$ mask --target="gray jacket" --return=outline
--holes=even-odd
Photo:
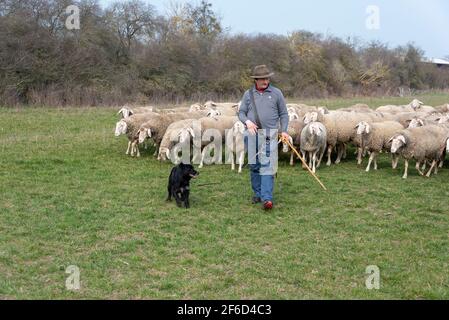
[[[277,88],[271,85],[269,85],[267,89],[262,93],[256,90],[255,86],[245,92],[241,101],[241,104],[238,115],[239,119],[244,123],[249,120],[256,124],[256,118],[254,108],[251,101],[250,90],[253,90],[254,97],[258,112],[261,124],[263,129],[280,129],[280,132],[287,132],[289,119],[284,97],[281,91]],[[280,121],[280,127],[278,126]]]

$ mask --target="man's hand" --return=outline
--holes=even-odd
[[[284,132],[282,132],[281,135],[282,140],[289,141],[291,139],[288,133]]]
[[[256,135],[257,133],[258,126],[251,121],[249,120],[248,119],[245,123],[247,127],[247,128],[251,135]]]

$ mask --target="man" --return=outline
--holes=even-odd
[[[265,65],[260,65],[255,67],[253,72],[254,86],[243,94],[239,111],[239,119],[246,125],[249,134],[248,139],[248,159],[250,166],[251,183],[254,195],[252,200],[253,204],[262,203],[265,210],[269,210],[273,208],[273,198],[274,176],[277,165],[277,140],[279,129],[279,121],[282,138],[286,139],[290,138],[287,132],[289,118],[284,98],[282,92],[270,84],[270,78],[274,75]],[[270,161],[262,162],[261,159],[269,156]],[[255,145],[255,149],[250,147]]]

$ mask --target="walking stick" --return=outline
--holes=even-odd
[[[296,149],[290,142],[289,140],[284,138],[280,135],[280,137],[283,142],[288,144],[289,146],[295,153],[302,162],[309,172],[317,181],[323,189],[327,191],[327,189],[324,185],[316,175],[310,168],[307,164],[306,162]]]

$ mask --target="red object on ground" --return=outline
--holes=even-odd
[[[273,207],[273,203],[270,201],[265,201],[263,206],[265,210],[271,210]]]

